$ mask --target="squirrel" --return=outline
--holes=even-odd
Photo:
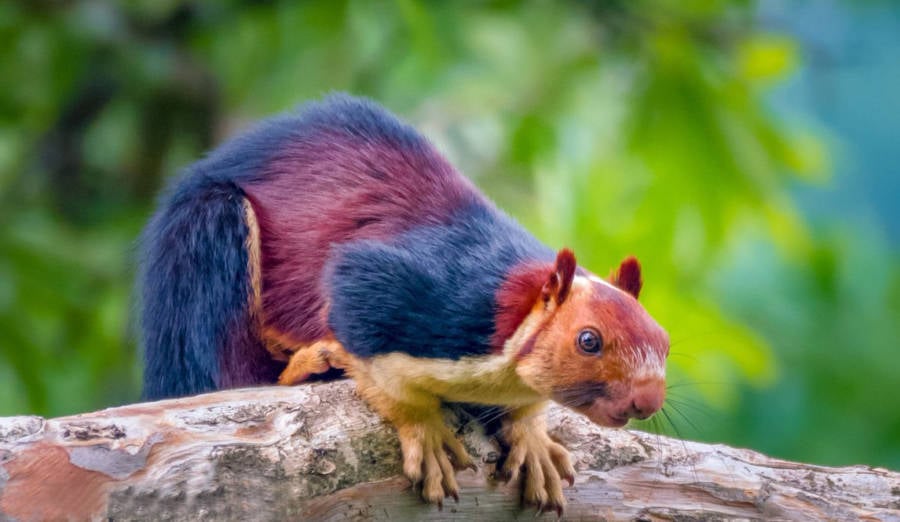
[[[522,474],[523,501],[543,511],[563,511],[562,479],[573,485],[575,472],[566,449],[548,436],[542,411],[551,400],[575,410],[600,426],[622,427],[632,418],[645,419],[661,408],[665,395],[665,363],[669,350],[668,334],[637,301],[642,285],[640,263],[630,256],[605,280],[578,266],[572,250],[548,248],[502,211],[450,165],[423,136],[372,101],[334,93],[291,114],[273,118],[231,140],[188,168],[164,193],[141,238],[141,339],[144,350],[144,398],[150,400],[266,383],[297,384],[336,369],[353,379],[362,398],[397,430],[402,452],[402,468],[426,501],[440,506],[446,497],[459,498],[455,470],[474,466],[465,448],[442,420],[441,402],[458,402],[503,407],[500,433],[509,451],[500,471],[509,481]]]

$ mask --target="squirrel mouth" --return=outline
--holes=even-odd
[[[617,428],[625,426],[630,420],[628,417],[621,417],[617,416],[607,415],[605,421],[606,419],[607,424],[602,424],[608,427],[613,427]]]
[[[553,396],[554,400],[584,415],[592,422],[600,426],[618,428],[628,423],[629,417],[618,412],[612,413],[614,409],[610,402],[608,385],[606,383],[586,382],[556,390]]]
[[[579,408],[576,411],[585,415],[591,422],[604,427],[619,428],[625,426],[630,419],[627,415],[618,414],[610,412],[611,406],[608,402],[600,397],[591,404],[585,407]]]
[[[553,399],[561,404],[577,411],[582,412],[608,396],[608,387],[606,383],[600,382],[584,382],[564,387],[554,390]]]

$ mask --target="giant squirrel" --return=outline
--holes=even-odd
[[[510,449],[503,470],[509,479],[524,467],[523,500],[541,509],[563,511],[562,479],[575,478],[567,450],[548,437],[541,412],[549,399],[581,412],[598,425],[620,427],[631,418],[646,418],[661,407],[665,393],[665,362],[669,349],[668,336],[637,301],[642,284],[639,262],[628,257],[606,281],[578,266],[571,250],[550,250],[488,200],[416,131],[370,101],[336,94],[288,115],[274,118],[223,145],[190,167],[167,191],[143,234],[140,277],[142,341],[145,353],[144,394],[146,399],[180,396],[220,389],[269,383],[296,384],[334,368],[345,371],[369,405],[397,428],[403,455],[403,470],[432,504],[459,493],[453,470],[473,465],[465,449],[441,419],[442,400],[505,407],[500,434]]]

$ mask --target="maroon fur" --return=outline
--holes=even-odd
[[[513,335],[540,297],[545,303],[552,297],[557,305],[562,304],[568,296],[578,267],[573,252],[565,248],[558,252],[555,264],[535,262],[524,263],[516,267],[510,272],[496,294],[497,310],[495,316],[495,331],[491,339],[492,352],[501,353],[506,340]],[[528,351],[533,347],[534,339],[529,340],[531,347],[526,343]]]
[[[445,223],[453,211],[476,200],[491,205],[464,177],[459,174],[432,148],[422,143],[411,143],[382,136],[350,134],[339,129],[329,129],[289,143],[268,163],[266,175],[259,181],[245,183],[243,187],[256,213],[260,229],[262,274],[262,306],[266,331],[276,333],[282,342],[304,344],[323,338],[329,333],[323,312],[326,290],[320,287],[321,275],[331,245],[353,240],[390,238],[419,225]]]
[[[271,357],[262,341],[255,322],[245,316],[233,320],[229,328],[229,333],[225,338],[222,357],[220,357],[220,371],[221,381],[217,384],[222,389],[243,387],[257,385],[261,382],[276,382],[287,363],[275,360]]]
[[[610,279],[611,283],[638,299],[642,287],[642,280],[640,262],[633,256],[629,256],[622,262],[617,270],[611,275]]]
[[[535,263],[522,264],[516,267],[507,275],[506,279],[497,292],[495,298],[497,305],[497,309],[495,317],[495,331],[491,338],[491,348],[496,353],[501,353],[506,340],[513,335],[527,315],[531,312],[534,305],[541,296],[543,286],[551,276],[555,273],[550,263]]]
[[[564,248],[559,251],[557,255],[554,271],[542,288],[542,295],[545,302],[549,301],[553,297],[558,305],[563,303],[567,297],[571,289],[577,265],[574,254],[570,249]]]

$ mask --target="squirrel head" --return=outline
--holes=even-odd
[[[606,281],[578,268],[572,250],[559,250],[555,263],[520,267],[506,282],[498,294],[498,333],[503,326],[501,318],[517,326],[503,341],[503,350],[516,359],[516,372],[525,383],[539,393],[585,415],[593,422],[604,426],[621,427],[631,418],[647,418],[661,408],[665,395],[665,360],[669,351],[669,337],[637,300],[642,285],[640,265],[634,257],[626,258]]]

